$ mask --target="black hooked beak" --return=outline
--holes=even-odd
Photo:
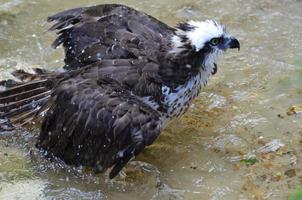
[[[237,48],[239,52],[240,48],[240,44],[239,41],[235,38],[228,38],[227,40],[227,44],[228,48],[235,49],[233,48]]]

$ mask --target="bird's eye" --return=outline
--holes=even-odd
[[[214,38],[212,39],[211,39],[210,43],[214,46],[218,45],[220,42],[220,38]]]

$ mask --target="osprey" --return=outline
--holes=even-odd
[[[99,172],[103,172],[112,167],[109,177],[114,178],[131,158],[139,154],[146,146],[151,145],[170,121],[186,111],[194,98],[198,95],[201,87],[206,85],[209,77],[217,72],[216,58],[230,48],[240,48],[238,40],[228,34],[224,26],[213,20],[199,21],[189,21],[179,24],[174,28],[144,13],[123,5],[108,4],[79,8],[64,11],[49,17],[48,21],[56,23],[49,30],[58,30],[58,36],[52,46],[56,48],[62,44],[65,50],[65,60],[64,72],[53,72],[35,68],[35,75],[20,70],[13,72],[14,77],[19,78],[19,82],[8,80],[1,83],[7,88],[0,93],[0,118],[2,118],[2,128],[19,127],[33,120],[37,115],[44,113],[41,129],[37,142],[37,146],[50,156],[58,157],[68,164],[90,166]]]

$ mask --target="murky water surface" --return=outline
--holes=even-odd
[[[280,1],[266,0],[253,1],[233,0],[210,0],[164,1],[130,0],[121,2],[144,11],[172,25],[187,19],[204,19],[213,18],[222,22],[227,26],[231,33],[240,39],[242,47],[240,52],[229,52],[220,63],[217,75],[211,78],[210,84],[205,88],[188,113],[167,128],[156,142],[126,168],[116,180],[109,180],[106,175],[96,175],[87,169],[73,168],[60,163],[47,161],[34,147],[35,139],[39,131],[35,127],[32,131],[0,132],[0,199],[132,199],[180,199],[239,200],[262,199],[283,200],[302,183],[302,118],[298,107],[302,104],[302,2],[295,0]],[[69,8],[111,2],[99,0],[76,0],[72,1],[52,0],[35,1],[31,0],[0,0],[0,79],[10,78],[9,72],[17,68],[28,69],[32,67],[57,68],[62,66],[63,50],[51,50],[50,45],[55,37],[54,33],[45,32],[49,26],[45,21],[47,15]]]

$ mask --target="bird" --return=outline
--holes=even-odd
[[[0,116],[2,129],[13,129],[22,127],[41,116],[42,120],[39,134],[37,138],[36,146],[49,157],[59,158],[67,164],[77,166],[87,166],[98,172],[102,173],[110,169],[109,178],[115,178],[127,163],[155,141],[166,126],[173,120],[187,111],[193,101],[207,83],[210,76],[216,74],[218,68],[216,62],[219,57],[229,49],[240,49],[240,42],[229,33],[223,25],[214,20],[197,21],[191,20],[181,22],[174,27],[170,26],[147,14],[125,5],[115,4],[104,4],[78,8],[63,11],[48,17],[48,22],[53,23],[49,30],[56,31],[58,36],[52,44],[53,49],[63,45],[65,52],[63,71],[53,71],[39,68],[33,69],[34,73],[17,70],[12,73],[18,80],[4,80],[0,84],[6,88],[0,92]]]

